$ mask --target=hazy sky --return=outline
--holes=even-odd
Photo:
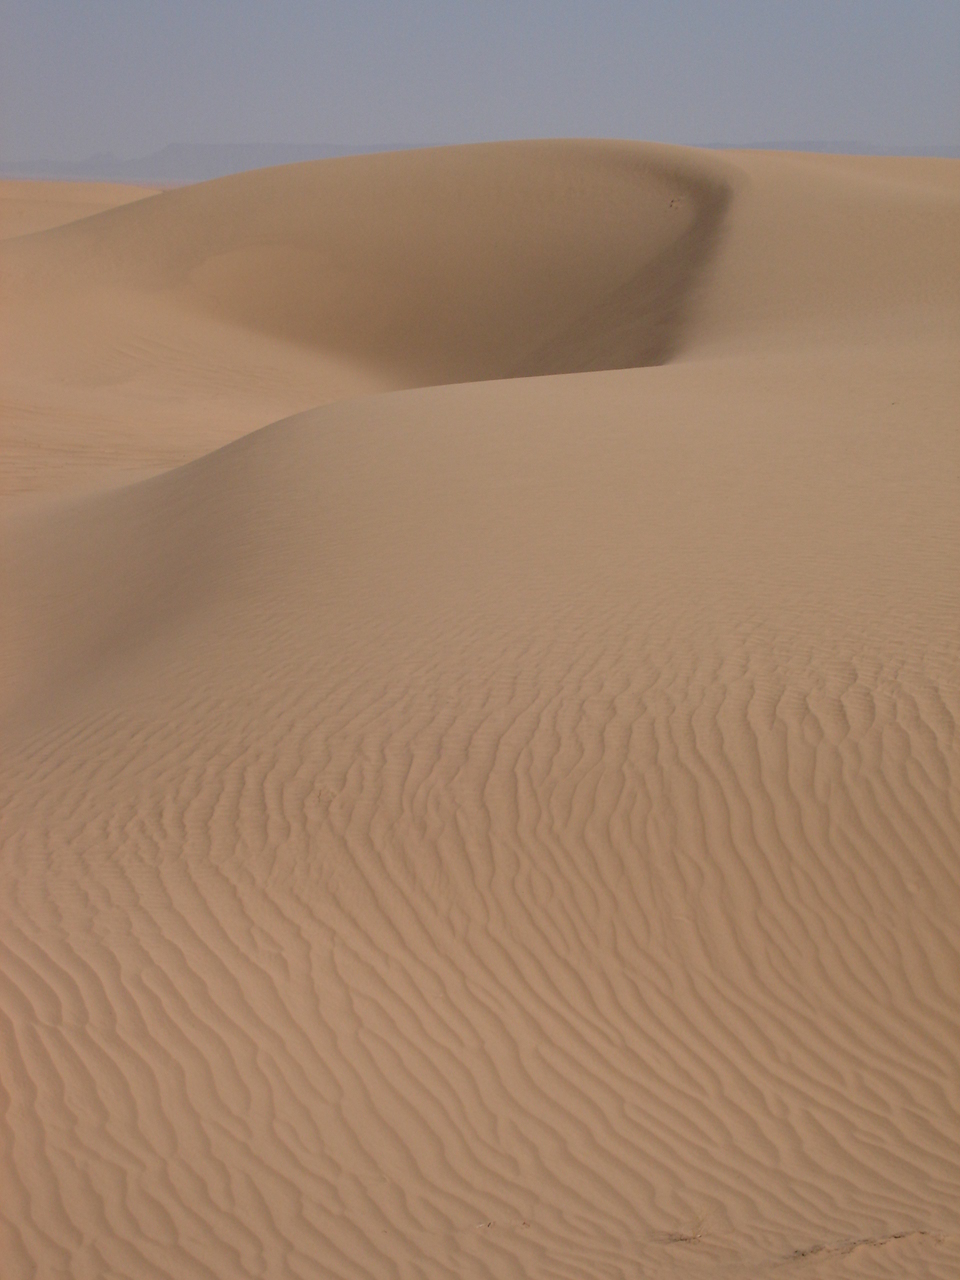
[[[960,145],[960,0],[665,0],[630,3],[570,0],[334,2],[291,0],[0,0],[0,159],[80,159],[100,150],[137,157],[171,142],[429,143],[544,136],[614,136],[682,142],[847,141],[891,147]]]

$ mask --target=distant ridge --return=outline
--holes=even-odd
[[[703,144],[707,149],[724,150],[761,150],[850,155],[919,157],[934,158],[960,158],[960,146],[940,147],[901,147],[879,146],[849,141],[827,141],[780,140],[743,143],[716,142]]]
[[[109,152],[99,153],[79,161],[34,161],[0,162],[0,177],[100,181],[157,185],[177,185],[203,181],[255,169],[319,159],[413,149],[432,143],[385,143],[354,145],[332,144],[284,144],[233,143],[227,144],[170,144],[146,156],[124,160]],[[741,143],[713,142],[698,145],[715,150],[768,150],[860,155],[895,155],[942,158],[960,158],[960,146],[895,148],[875,146],[854,142],[780,141]]]
[[[155,184],[181,184],[203,181],[249,170],[297,162],[387,151],[410,149],[413,144],[332,145],[328,144],[171,144],[144,157],[123,160],[107,151],[76,162],[39,161],[0,164],[0,174],[9,177],[102,181]]]

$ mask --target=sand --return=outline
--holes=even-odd
[[[102,211],[135,201],[156,193],[158,189],[142,186],[95,182],[0,179],[0,240],[10,239],[59,226]]]
[[[265,170],[159,194],[4,242],[2,765],[0,969],[4,1277],[541,1277],[957,1277],[960,1259],[960,162],[710,152],[622,143],[532,143],[401,153]]]

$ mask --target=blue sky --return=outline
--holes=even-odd
[[[889,148],[960,145],[960,0],[767,0],[685,0],[633,3],[528,0],[308,3],[303,0],[0,0],[0,159],[79,159],[98,151],[139,156],[174,142],[431,143],[546,136],[617,136],[676,142],[851,141]]]

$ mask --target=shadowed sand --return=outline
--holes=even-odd
[[[960,498],[960,164],[725,154],[623,144],[554,143],[455,149],[294,166],[171,191],[6,244],[6,477],[3,634],[2,1017],[4,1275],[166,1277],[955,1277],[960,1266]]]

